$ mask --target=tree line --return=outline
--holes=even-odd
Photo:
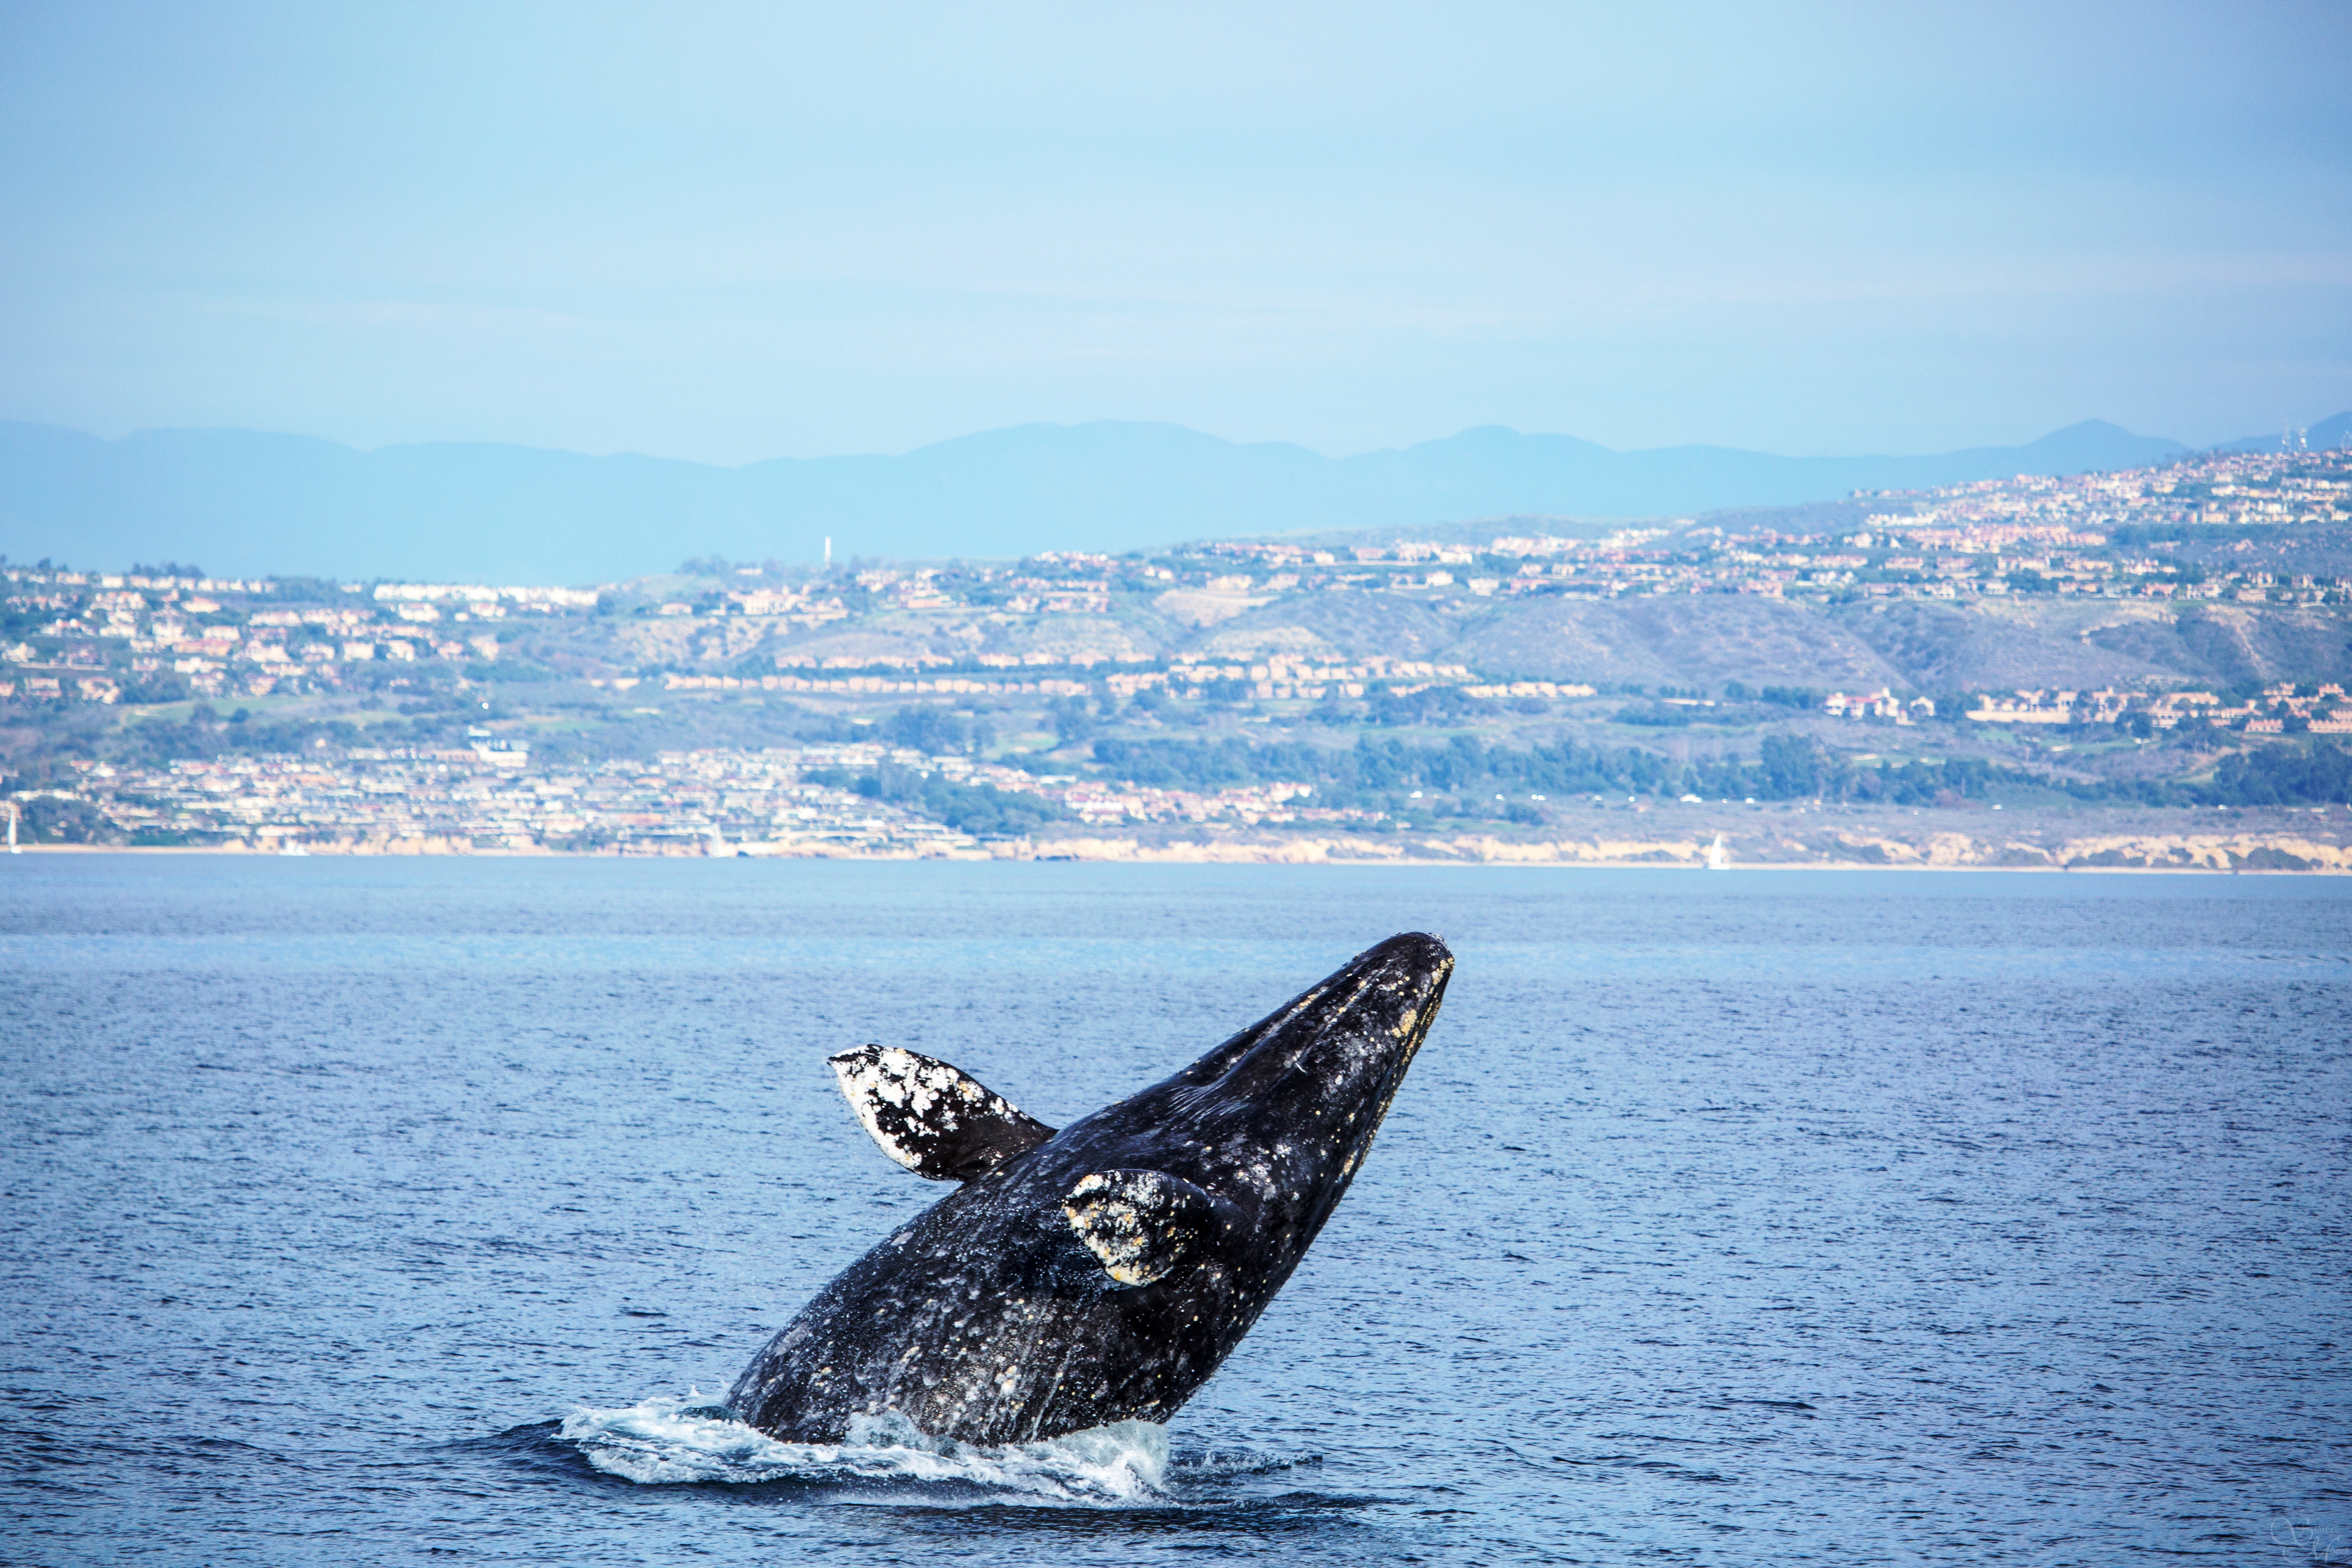
[[[1644,747],[1588,746],[1570,739],[1521,749],[1460,735],[1433,746],[1399,737],[1360,737],[1353,747],[1328,748],[1299,743],[1097,738],[1091,758],[1104,772],[1139,786],[1204,792],[1273,782],[1310,783],[1324,805],[1395,806],[1413,791],[1464,799],[1478,812],[1492,815],[1497,793],[1511,806],[1580,795],[1697,796],[1708,800],[1809,800],[1906,806],[1950,806],[2003,799],[2244,806],[2352,802],[2352,753],[2333,745],[2273,746],[2229,757],[2207,782],[2069,780],[1974,758],[1859,766],[1802,736],[1769,735],[1753,759],[1727,754],[1682,764]]]

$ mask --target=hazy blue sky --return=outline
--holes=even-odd
[[[0,6],[0,414],[112,433],[167,423],[300,430],[360,444],[457,437],[719,459],[887,450],[1024,420],[1159,419],[1344,454],[1496,422],[1630,446],[1706,441],[1787,452],[1915,451],[2023,439],[2086,415],[2199,443],[2319,418],[2352,403],[2352,4],[1803,6],[905,6],[35,5]]]

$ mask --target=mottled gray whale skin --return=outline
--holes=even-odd
[[[730,1392],[730,1406],[746,1422],[784,1441],[840,1443],[858,1418],[895,1413],[931,1436],[985,1446],[1038,1440],[1126,1419],[1168,1420],[1219,1367],[1290,1275],[1349,1186],[1439,1008],[1454,960],[1437,937],[1410,933],[1385,941],[1172,1077],[1054,1132],[940,1061],[872,1046],[833,1059],[856,1112],[892,1157],[923,1174],[964,1184],[843,1271],[751,1361]]]

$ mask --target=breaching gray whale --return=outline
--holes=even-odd
[[[1388,939],[1172,1077],[1055,1132],[943,1061],[872,1044],[831,1059],[857,1118],[894,1160],[923,1176],[963,1184],[835,1278],[750,1364],[728,1403],[744,1421],[784,1441],[842,1443],[857,1419],[894,1412],[930,1436],[987,1446],[1036,1440],[1132,1418],[1165,1422],[1218,1368],[1287,1279],[1348,1187],[1439,1008],[1454,960],[1439,938],[1412,933]]]

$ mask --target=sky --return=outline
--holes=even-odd
[[[1704,442],[1797,455],[1921,452],[2026,440],[2087,416],[2200,444],[2316,421],[2352,403],[2352,5],[2319,4],[1853,5],[40,5],[0,3],[0,416],[116,434],[153,426],[222,425],[304,433],[359,444],[467,439],[717,461],[887,451],[1026,421],[1154,420],[1344,455],[1500,423],[1633,448]]]

